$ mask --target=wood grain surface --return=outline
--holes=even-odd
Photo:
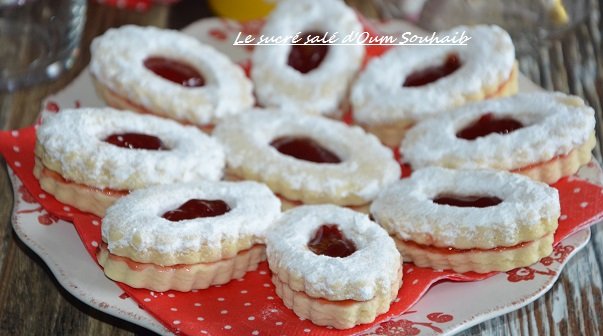
[[[152,333],[144,329],[111,317],[83,304],[61,288],[43,262],[17,238],[10,225],[13,197],[4,161],[0,158],[0,335],[148,335]],[[557,282],[547,294],[524,308],[478,325],[460,334],[463,335],[603,335],[603,226],[593,227],[591,240],[585,248],[569,261]],[[603,51],[600,38],[603,27],[599,19],[601,6],[594,0],[591,18],[572,33],[536,55],[519,59],[522,72],[545,88],[575,94],[584,98],[597,112],[597,137],[600,144],[603,136]],[[31,124],[39,112],[42,98],[60,89],[80,72],[89,60],[88,47],[92,38],[102,33],[108,28],[129,23],[179,28],[210,13],[204,0],[186,0],[173,7],[157,6],[144,13],[121,10],[91,3],[89,7],[82,55],[74,69],[56,81],[9,94],[0,93],[0,129],[13,129]],[[350,1],[368,15],[377,15],[378,11],[368,6],[366,1]],[[601,149],[598,145],[594,154],[601,161]]]

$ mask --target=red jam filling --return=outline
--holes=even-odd
[[[436,81],[453,73],[460,68],[462,64],[457,54],[449,54],[446,58],[444,63],[438,66],[433,66],[429,67],[413,72],[409,75],[407,77],[403,85],[405,87],[416,87],[425,85]]]
[[[159,138],[154,136],[138,133],[123,133],[121,134],[113,134],[107,137],[104,141],[113,145],[124,148],[134,149],[157,150],[163,150],[167,149]]]
[[[338,226],[334,224],[325,224],[320,227],[308,243],[308,248],[314,253],[318,255],[324,255],[332,257],[344,258],[354,253],[357,249],[353,241],[346,238],[341,230],[339,230]]]
[[[328,52],[328,45],[302,44],[315,36],[323,36],[321,32],[312,31],[303,33],[300,36],[300,42],[292,46],[288,59],[288,65],[300,72],[305,74],[319,67]]]
[[[108,196],[113,197],[120,197],[129,194],[129,190],[118,190],[106,188],[104,189],[100,189],[73,182],[65,179],[64,177],[57,173],[53,171],[46,168],[42,168],[42,175],[46,176],[55,180],[63,184],[69,184],[75,187],[82,188],[95,192],[100,192]]]
[[[162,78],[181,85],[185,87],[200,87],[204,85],[205,81],[203,77],[196,69],[189,65],[178,61],[161,57],[149,57],[144,62],[144,66]]]
[[[481,196],[471,195],[467,196],[461,195],[441,195],[432,200],[435,204],[446,205],[457,207],[465,207],[484,208],[494,206],[499,204],[503,201],[497,197]]]
[[[162,217],[173,222],[198,218],[213,217],[223,215],[231,210],[228,204],[221,200],[211,200],[191,199],[180,206],[177,209],[171,210],[163,214]]]
[[[486,136],[493,133],[503,134],[508,134],[523,127],[523,124],[514,119],[505,117],[503,118],[498,118],[491,113],[487,113],[483,115],[476,121],[463,129],[457,133],[457,137],[468,140],[473,140],[480,137]]]
[[[489,249],[472,248],[468,249],[458,249],[451,247],[438,247],[419,244],[411,241],[404,241],[404,245],[405,244],[410,247],[413,247],[428,251],[432,253],[444,254],[446,255],[466,253],[485,252],[499,252],[508,251],[512,250],[526,247],[535,241],[529,241],[520,243],[516,245],[505,247],[497,247]]]
[[[305,137],[285,136],[274,140],[269,144],[283,154],[294,157],[301,160],[310,161],[316,163],[340,163],[341,161],[337,155],[323,147],[317,142],[311,138]]]

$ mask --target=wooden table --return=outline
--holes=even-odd
[[[13,196],[5,165],[2,160],[0,171],[0,335],[111,335],[152,334],[147,330],[111,317],[85,305],[61,288],[43,262],[17,238],[10,224]],[[603,335],[603,226],[593,227],[591,242],[568,263],[557,282],[548,293],[525,308],[485,322],[466,331],[461,335],[579,335]],[[519,60],[522,72],[548,90],[557,90],[582,96],[597,110],[597,138],[601,144],[603,132],[603,57],[600,40],[602,26],[598,21],[599,13],[598,1],[594,1],[593,17],[573,34],[556,43],[549,49],[534,57],[524,57]],[[80,72],[89,60],[88,46],[92,38],[104,32],[107,28],[128,23],[178,28],[210,13],[204,1],[189,0],[172,7],[158,6],[145,13],[130,12],[93,4],[88,8],[88,18],[83,45],[83,54],[75,68],[57,81],[9,94],[0,94],[0,129],[13,129],[31,124],[39,112],[42,99],[49,94],[59,90]],[[594,154],[601,161],[601,149],[598,145]]]

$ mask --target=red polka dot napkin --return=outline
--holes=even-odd
[[[379,323],[386,326],[389,318],[403,314],[436,282],[441,280],[462,281],[475,281],[487,278],[495,274],[456,273],[448,271],[438,272],[428,269],[415,267],[411,264],[404,264],[404,283],[389,312],[379,317],[374,324],[360,326],[344,331],[340,331],[316,326],[309,322],[301,320],[281,303],[270,280],[270,271],[264,261],[257,271],[248,273],[243,279],[235,280],[226,285],[185,293],[172,291],[160,293],[142,289],[136,289],[117,283],[126,294],[173,332],[185,335],[244,335],[275,334],[302,335],[310,332],[314,335],[346,335],[360,333]],[[95,252],[101,240],[100,227],[100,218],[65,206],[42,190],[32,173],[34,161],[35,127],[18,130],[0,132],[0,152],[33,197],[52,215],[72,222],[92,258],[90,262],[95,262]],[[576,178],[569,177],[553,185],[560,191],[562,213],[555,239],[556,243],[575,232],[600,220],[603,216],[603,188]]]

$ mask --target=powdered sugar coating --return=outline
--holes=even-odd
[[[254,81],[256,94],[260,103],[265,106],[282,108],[288,111],[298,111],[314,114],[332,114],[337,113],[338,108],[347,93],[351,81],[360,67],[365,51],[364,45],[329,45],[327,54],[319,67],[305,74],[300,72],[288,65],[288,57],[292,47],[287,45],[265,46],[256,47],[253,55],[251,77]],[[339,0],[291,0],[281,2],[269,17],[261,33],[266,36],[285,36],[312,31],[321,31],[338,34],[340,44],[346,35],[354,32],[361,33],[363,29],[354,11]]]
[[[453,168],[491,168],[505,170],[511,170],[550,160],[557,156],[566,154],[576,147],[585,143],[593,131],[595,123],[594,110],[586,105],[579,97],[566,95],[561,93],[539,92],[520,94],[507,98],[485,101],[469,105],[441,114],[436,118],[426,120],[418,124],[407,133],[401,145],[400,150],[405,160],[415,168],[435,165]],[[460,139],[456,135],[459,131],[476,121],[486,113],[491,113],[496,117],[510,117],[522,123],[525,127],[504,135],[495,133],[472,140]]]
[[[102,222],[102,233],[103,241],[107,242],[109,251],[128,248],[141,255],[145,255],[151,250],[170,256],[177,256],[206,247],[220,249],[223,242],[251,236],[254,243],[263,243],[264,230],[280,216],[280,201],[265,185],[249,181],[242,182],[205,181],[193,183],[167,185],[138,190],[120,199],[108,210]],[[231,211],[219,216],[184,220],[175,222],[162,218],[163,214],[180,206],[191,199],[222,200],[229,205]],[[119,240],[111,240],[112,236],[119,236]],[[201,262],[205,260],[191,260],[190,263]]]
[[[58,172],[67,180],[101,189],[130,190],[146,187],[151,185],[204,180],[217,180],[221,178],[225,162],[223,147],[216,141],[193,126],[184,126],[167,119],[108,108],[84,108],[80,109],[66,109],[56,114],[44,114],[42,123],[37,130],[37,142],[42,151],[36,151],[45,167]],[[139,133],[157,136],[169,150],[146,150],[122,148],[103,141],[111,134]]]
[[[378,295],[388,294],[396,281],[401,264],[401,258],[393,241],[383,229],[369,219],[367,215],[333,205],[316,205],[314,206],[301,206],[286,212],[269,230],[266,238],[268,262],[272,270],[282,270],[288,273],[289,277],[302,279],[305,293],[313,298],[327,298],[331,300],[348,300],[367,301]],[[339,258],[314,254],[307,245],[322,224],[336,224],[345,236],[354,242],[357,248],[356,252],[345,258]]]
[[[160,29],[153,27],[143,27],[129,25],[118,28],[110,29],[103,35],[95,39],[91,46],[92,59],[90,65],[90,71],[98,81],[117,94],[125,96],[133,102],[159,114],[200,125],[214,123],[224,116],[234,114],[253,105],[252,84],[245,76],[241,68],[234,64],[225,56],[210,46],[201,43],[194,38],[176,31]],[[198,70],[205,80],[204,86],[194,88],[182,86],[160,77],[144,66],[144,61],[151,56],[167,58],[185,63]]]
[[[470,27],[460,26],[438,34],[442,36],[454,36],[466,31],[466,36],[471,37],[466,46],[457,45],[411,46],[396,46],[385,54],[369,63],[352,88],[351,97],[355,120],[360,123],[370,125],[407,120],[419,120],[471,101],[473,96],[482,94],[485,88],[496,89],[510,77],[515,61],[515,53],[512,41],[508,33],[498,26],[479,25]],[[403,87],[403,83],[409,74],[433,66],[439,66],[446,62],[447,55],[457,54],[462,65],[453,73],[434,82],[419,87]]]
[[[375,197],[381,188],[399,178],[401,169],[389,149],[380,144],[377,138],[358,127],[350,127],[340,122],[318,116],[290,114],[283,111],[255,109],[225,120],[216,127],[214,135],[225,145],[228,167],[235,174],[248,179],[254,179],[267,183],[272,190],[292,200],[300,200],[306,203],[321,203],[330,202],[347,205],[357,205],[366,204]],[[306,161],[282,154],[270,145],[271,141],[282,136],[304,136],[309,137],[336,154],[342,162],[335,164],[323,164]]]
[[[452,170],[435,166],[414,171],[410,178],[401,180],[387,187],[371,205],[371,213],[377,222],[391,234],[403,240],[410,240],[423,245],[464,249],[476,248],[489,249],[502,246],[513,246],[525,241],[538,239],[555,230],[560,212],[558,190],[524,176],[501,171],[489,170]],[[471,195],[497,197],[503,201],[496,205],[482,208],[441,205],[431,201],[440,195]],[[553,228],[543,224],[552,221]]]

